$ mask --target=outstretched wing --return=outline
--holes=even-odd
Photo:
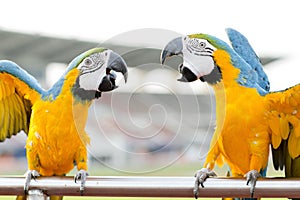
[[[263,67],[261,63],[259,58],[253,49],[246,37],[239,32],[231,28],[227,28],[226,31],[232,46],[236,53],[238,53],[240,57],[242,57],[256,72],[258,76],[258,83],[261,88],[267,92],[269,92],[270,88],[270,84],[267,76],[263,69]]]
[[[24,70],[14,63],[10,61],[5,60],[1,60],[0,63],[0,141],[4,141],[6,138],[10,138],[11,136],[16,134],[22,130],[27,133],[29,126],[29,121],[31,113],[31,108],[33,103],[39,98],[44,91],[33,77]]]
[[[286,168],[291,166],[291,161],[299,157],[300,153],[300,84],[283,91],[274,92],[270,93],[265,96],[269,106],[269,110],[267,118],[271,134],[272,144],[273,163],[276,170],[281,169],[281,171],[285,165]]]

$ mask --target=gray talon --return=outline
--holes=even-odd
[[[88,174],[85,170],[81,170],[77,172],[74,178],[75,183],[80,180],[81,184],[80,182],[80,194],[83,195],[85,185],[86,179],[88,175]]]
[[[28,194],[29,186],[30,186],[30,182],[32,179],[37,180],[35,179],[41,175],[35,170],[28,170],[28,172],[26,174],[24,188],[24,193],[27,194]]]
[[[256,184],[258,178],[262,176],[261,175],[257,170],[252,170],[250,171],[246,174],[247,186],[250,182],[250,187],[251,185],[250,190],[251,198],[253,198]]]
[[[199,195],[199,186],[200,184],[203,189],[204,187],[204,183],[207,178],[217,176],[215,172],[207,168],[202,168],[202,169],[197,171],[195,175],[196,178],[193,192],[194,192],[195,199],[197,199]]]

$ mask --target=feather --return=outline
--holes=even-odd
[[[281,114],[279,120],[279,124],[281,136],[282,139],[285,140],[288,138],[290,129],[289,127],[289,123],[285,115],[283,114]]]
[[[288,151],[292,159],[295,159],[298,155],[299,157],[300,151],[300,141],[298,137],[296,135],[294,131],[295,130],[292,130],[290,136],[289,135],[288,146]]]
[[[280,127],[278,126],[279,122],[279,117],[276,116],[276,112],[273,112],[271,117],[270,118],[268,122],[269,122],[269,126],[272,132],[272,134],[277,135],[275,136],[280,136]]]

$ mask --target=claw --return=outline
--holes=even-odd
[[[80,180],[81,181],[80,188],[80,194],[83,195],[85,183],[86,181],[86,179],[88,175],[87,171],[83,170],[81,170],[77,172],[74,178],[75,183]]]
[[[202,169],[197,171],[195,175],[196,179],[195,181],[194,192],[193,190],[194,194],[196,200],[197,199],[199,195],[199,186],[200,184],[203,189],[204,187],[204,185],[203,184],[207,178],[217,176],[215,172],[207,168],[202,168]]]
[[[26,196],[28,194],[29,186],[30,186],[30,182],[32,179],[36,181],[36,178],[40,176],[41,175],[37,172],[39,171],[33,170],[28,170],[28,172],[26,174],[24,188],[24,192]]]
[[[250,171],[244,176],[246,176],[247,184],[246,182],[247,186],[250,182],[250,187],[251,185],[250,190],[251,198],[253,198],[256,184],[257,179],[262,176],[261,175],[257,170],[252,170]]]

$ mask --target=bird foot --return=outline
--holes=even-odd
[[[80,194],[83,195],[83,193],[85,185],[86,179],[88,175],[87,171],[83,170],[79,170],[76,174],[74,178],[75,183],[80,180],[81,184],[80,182]]]
[[[249,182],[251,187],[250,188],[251,199],[252,197],[253,199],[255,187],[256,186],[256,182],[259,177],[261,177],[261,174],[256,170],[252,170],[250,171],[245,175],[246,177],[247,183],[246,183],[248,186]]]
[[[25,194],[28,194],[29,186],[30,186],[30,182],[32,179],[37,180],[35,179],[41,175],[35,170],[28,170],[26,174],[25,180],[24,191]]]
[[[195,179],[194,193],[195,199],[197,199],[199,195],[199,186],[200,184],[203,189],[204,187],[204,185],[203,184],[207,178],[217,176],[215,172],[207,168],[202,168],[202,169],[197,171],[195,174],[196,180]]]

